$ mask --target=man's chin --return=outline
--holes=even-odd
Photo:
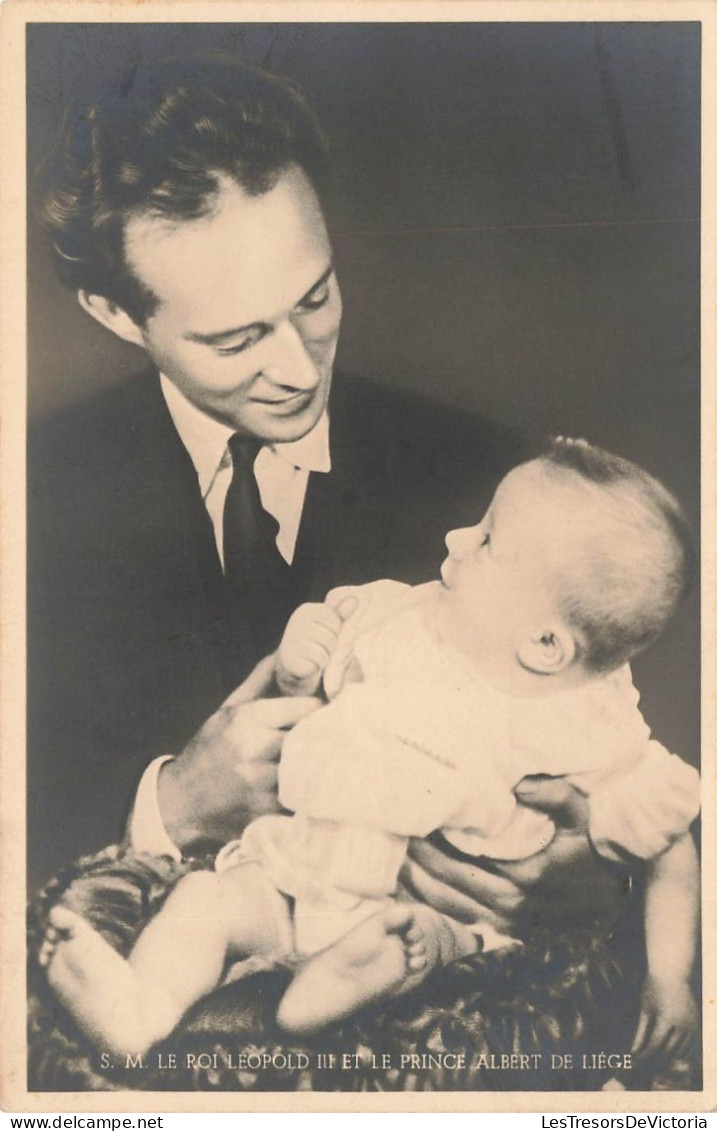
[[[300,440],[316,426],[323,412],[323,400],[320,405],[312,402],[300,411],[293,413],[272,412],[271,408],[244,416],[233,425],[242,431],[246,431],[267,443],[286,443]]]

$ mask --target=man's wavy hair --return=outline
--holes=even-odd
[[[557,485],[585,491],[585,506],[594,506],[594,526],[578,547],[572,545],[571,560],[554,580],[560,613],[576,635],[580,659],[590,671],[605,672],[616,669],[654,642],[694,582],[698,562],[689,526],[678,501],[656,479],[635,464],[580,439],[556,437],[539,457],[546,472]]]
[[[295,163],[306,173],[321,196],[328,178],[327,145],[316,120],[302,93],[291,81],[249,65],[226,53],[210,52],[190,58],[133,65],[90,97],[68,105],[56,144],[39,172],[38,187],[41,217],[61,280],[72,288],[100,294],[121,307],[138,324],[143,326],[159,301],[127,267],[124,244],[125,224],[135,215],[155,215],[171,221],[191,220],[211,213],[222,177],[229,176],[250,195],[260,195],[272,188],[282,171]]]

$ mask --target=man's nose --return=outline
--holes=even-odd
[[[269,356],[261,369],[266,378],[275,384],[289,387],[299,390],[311,390],[320,382],[320,375],[306,349],[300,334],[290,321],[286,320],[278,324],[271,336],[271,347]]]

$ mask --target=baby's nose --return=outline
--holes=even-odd
[[[459,528],[448,533],[445,539],[445,544],[450,555],[457,559],[469,552],[474,536],[475,528]]]

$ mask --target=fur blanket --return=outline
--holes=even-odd
[[[154,915],[177,879],[188,870],[210,865],[206,860],[179,865],[167,859],[138,855],[114,846],[63,871],[34,900],[29,911],[29,1088],[38,1091],[100,1090],[211,1091],[451,1091],[599,1090],[612,1073],[594,1054],[629,1051],[636,1021],[643,954],[640,908],[628,907],[619,925],[607,927],[592,923],[562,933],[536,926],[520,950],[478,954],[437,971],[414,993],[380,1003],[300,1044],[289,1043],[275,1026],[276,1005],[292,972],[248,963],[186,1015],[173,1035],[138,1062],[130,1057],[122,1064],[89,1043],[54,998],[36,958],[51,906],[60,899],[86,917],[122,954],[127,954],[145,923]],[[701,1087],[694,1064],[646,1065],[620,1076],[628,1089]]]

